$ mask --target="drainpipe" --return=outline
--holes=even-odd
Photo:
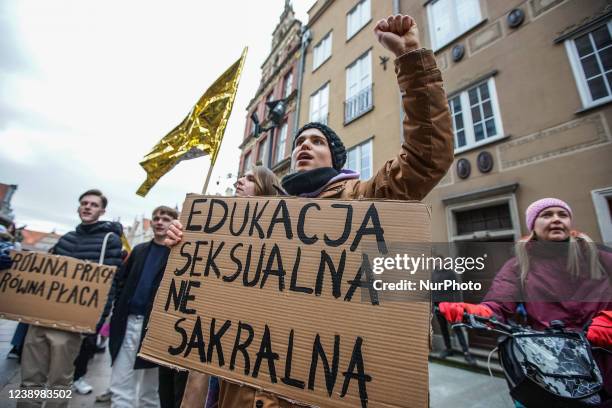
[[[404,130],[403,123],[405,114],[403,108],[401,91],[399,94],[399,103],[400,121],[399,126],[400,124],[400,129],[399,133],[400,139],[400,146],[404,141]],[[393,12],[393,14],[400,14],[400,0],[392,0]]]
[[[301,103],[302,85],[305,68],[305,63],[306,51],[312,37],[311,32],[309,28],[305,26],[302,27],[301,45],[300,52],[301,52],[298,70],[298,75],[297,82],[298,86],[297,91],[297,100],[294,118],[292,135],[295,135],[298,129],[300,112]]]

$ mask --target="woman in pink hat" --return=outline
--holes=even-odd
[[[587,338],[595,346],[612,350],[612,251],[608,248],[599,248],[586,234],[573,230],[573,214],[569,205],[563,201],[555,198],[544,198],[533,203],[526,209],[526,224],[530,233],[516,244],[516,256],[506,262],[496,276],[483,302],[479,304],[455,303],[440,303],[440,311],[450,323],[462,321],[464,312],[485,317],[495,316],[503,321],[514,315],[519,302],[523,302],[527,315],[528,324],[538,331],[549,326],[551,321],[561,320],[566,328],[581,330],[588,325]],[[612,355],[602,351],[594,354],[604,376],[605,398],[612,399]]]

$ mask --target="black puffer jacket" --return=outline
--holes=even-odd
[[[121,254],[122,250],[121,235],[123,231],[121,224],[116,222],[103,221],[87,225],[83,224],[77,225],[76,230],[63,235],[50,252],[59,255],[98,262],[101,254],[103,241],[106,235],[110,232],[107,242],[105,255],[103,263],[107,265],[113,265],[119,267],[122,262]],[[98,330],[110,312],[116,286],[116,278],[113,281],[105,307],[97,328]]]

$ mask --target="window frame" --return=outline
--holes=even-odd
[[[579,56],[575,41],[579,37],[585,35],[589,35],[596,30],[606,25],[611,36],[612,36],[612,18],[605,23],[590,27],[588,31],[579,33],[564,41],[565,46],[569,61],[581,101],[583,109],[591,108],[608,103],[612,100],[612,82],[608,83],[605,78],[606,74],[603,71],[604,81],[607,86],[609,93],[608,97],[593,100],[587,81],[586,75]],[[598,53],[594,53],[599,64],[601,64],[601,60]],[[607,46],[612,48],[612,45]]]
[[[367,50],[350,63],[345,69],[345,101],[352,97],[356,96],[358,94],[362,91],[368,87],[366,86],[361,88],[357,90],[355,94],[349,97],[349,71],[351,68],[355,68],[357,64],[368,57],[370,61],[369,68],[369,80],[370,78],[369,86],[373,85],[372,51],[372,47]],[[359,78],[358,82],[361,82],[361,78]]]
[[[608,198],[612,197],[612,186],[590,191],[591,193],[592,199],[601,236],[604,244],[608,246],[612,244],[612,216],[610,213],[609,205],[607,201]]]
[[[455,149],[453,154],[458,154],[467,151],[495,142],[506,137],[503,130],[503,126],[494,77],[490,77],[479,81],[448,97],[449,109],[451,113],[451,117],[453,129],[453,138]],[[487,137],[480,141],[476,141],[474,131],[474,122],[472,116],[468,92],[473,89],[479,87],[485,83],[487,84],[495,126],[497,131],[497,135],[492,137]],[[457,147],[457,141],[454,120],[454,112],[450,102],[457,97],[461,98],[460,99],[463,118],[464,132],[466,139],[466,145],[461,147]]]
[[[251,156],[252,152],[253,149],[251,148],[243,155],[242,166],[242,172],[240,173],[244,174],[252,168],[252,160]]]
[[[282,99],[287,98],[293,91],[293,71],[292,69],[288,71],[284,77],[283,82],[283,94]],[[289,89],[286,88],[289,83]]]
[[[284,121],[277,133],[275,150],[274,155],[274,164],[278,164],[285,159],[286,141],[288,133],[288,122]],[[283,134],[283,130],[285,130],[284,134],[285,138],[282,139]],[[280,144],[282,140],[282,145]]]
[[[357,35],[372,19],[372,4],[371,0],[361,0],[356,4],[347,12],[346,17],[346,40],[347,42]],[[355,30],[351,34],[349,31],[349,20],[354,13],[358,10],[362,10],[363,5],[367,2],[368,4],[369,17],[362,22],[360,26],[355,28]]]
[[[330,85],[330,81],[327,81],[320,87],[314,92],[310,95],[309,100],[309,122],[317,121],[323,123],[328,123],[329,109],[329,98],[330,90],[329,92]],[[327,95],[326,112],[324,116],[325,122],[321,122],[321,114],[316,118],[313,117],[312,103],[313,97],[323,91],[326,87],[328,88]],[[319,111],[321,110],[319,104]]]
[[[345,126],[362,116],[371,111],[374,108],[373,79],[372,48],[370,48],[363,53],[348,65],[345,69],[345,94],[343,114],[343,122]],[[366,85],[357,89],[357,90],[353,95],[349,96],[349,90],[351,89],[349,81],[349,73],[351,69],[355,69],[357,65],[361,63],[365,59],[369,59],[368,69],[369,83]],[[369,106],[351,117],[347,117],[347,106],[350,101],[356,98],[366,90],[369,90]],[[358,72],[357,84],[361,83],[363,77],[362,72]]]
[[[328,60],[332,57],[333,35],[333,30],[331,30],[325,34],[317,44],[313,46],[313,65],[312,70],[313,72],[321,66]],[[326,40],[329,40],[329,54],[325,56],[320,60],[318,64],[316,58],[316,50],[323,45]]]
[[[458,31],[449,37],[450,39],[440,44],[435,31],[435,18],[433,10],[434,4],[443,1],[448,1],[452,2],[452,10],[454,19],[453,24],[456,24],[459,19],[457,7],[457,1],[466,1],[464,0],[433,0],[428,3],[426,7],[429,32],[433,52],[436,52],[452,43],[460,37],[484,21],[482,4],[480,0],[471,0],[478,3],[478,16],[474,19],[474,23],[462,31]]]
[[[347,159],[344,168],[359,172],[359,180],[368,180],[374,175],[373,162],[373,146],[374,148],[373,140],[373,136],[372,136],[347,149]],[[362,147],[367,144],[369,144],[369,152],[370,150],[369,163],[370,175],[367,177],[363,177],[361,170],[362,155],[361,154]],[[358,169],[351,169],[348,167],[349,159],[350,152],[356,150],[357,148],[357,155]]]
[[[269,150],[268,142],[269,143],[272,136],[269,134],[264,136],[259,140],[257,144],[257,148],[255,160],[255,164],[261,160],[262,166],[268,167],[269,158],[267,157]],[[261,153],[262,151],[263,149],[263,153]]]
[[[512,193],[468,202],[449,205],[446,208],[448,242],[470,241],[481,238],[503,238],[513,236],[515,241],[519,241],[521,234],[521,225],[517,202],[515,193]],[[512,228],[503,230],[489,231],[483,230],[461,235],[458,234],[457,222],[455,213],[493,206],[506,203],[509,207],[510,216],[512,224]]]

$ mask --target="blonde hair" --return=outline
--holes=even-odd
[[[580,265],[586,261],[588,265],[590,278],[598,280],[604,277],[604,269],[600,261],[597,247],[594,241],[586,234],[576,231],[571,231],[569,240],[567,270],[573,278],[580,276]],[[536,240],[536,235],[533,230],[529,235],[520,239],[515,246],[516,258],[520,273],[520,279],[523,287],[526,281],[530,266],[530,261],[527,248],[527,244],[532,241]]]
[[[253,171],[255,187],[255,196],[273,196],[278,195],[280,189],[278,179],[272,171],[266,167],[262,166],[254,166],[251,170]]]

